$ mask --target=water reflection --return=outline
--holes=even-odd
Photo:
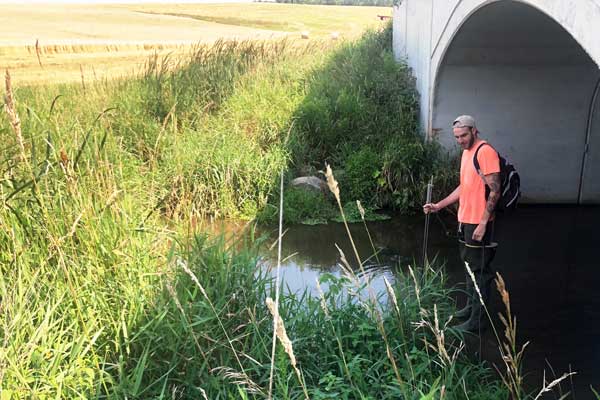
[[[518,320],[520,342],[531,341],[525,353],[525,366],[529,385],[539,387],[543,379],[542,370],[548,371],[548,378],[553,377],[548,364],[556,371],[557,376],[570,369],[578,372],[567,390],[575,391],[577,400],[595,399],[589,385],[600,388],[600,270],[597,254],[600,244],[600,237],[597,232],[600,225],[600,208],[596,207],[523,207],[513,216],[497,220],[496,234],[500,246],[493,265],[505,278],[511,298],[512,308]],[[356,271],[357,264],[343,223],[315,226],[289,226],[283,241],[283,253],[282,276],[287,290],[296,293],[306,290],[316,295],[315,280],[324,271],[341,276],[340,257],[335,245],[340,247]],[[375,260],[368,236],[362,224],[350,224],[350,230],[355,240],[360,257],[368,260],[375,290],[384,293],[383,276],[393,281],[393,272],[397,266],[419,265],[424,227],[424,216],[395,217],[388,221],[374,222],[368,225],[380,262]],[[457,223],[447,214],[444,219],[432,218],[430,222],[429,257],[436,255],[444,261],[449,285],[461,287],[465,277],[463,266],[460,262],[454,232]],[[490,330],[479,339],[471,339],[470,350],[488,360],[498,362],[497,344]],[[265,251],[264,256],[265,268],[274,267],[277,253]],[[491,306],[493,316],[503,309],[498,296],[493,296]],[[457,290],[456,299],[460,306],[464,301]]]
[[[360,274],[360,268],[344,225],[340,223],[329,223],[331,224],[314,226],[298,225],[288,227],[282,243],[282,265],[281,274],[285,289],[292,293],[300,293],[306,290],[313,295],[317,295],[315,282],[321,273],[327,272],[337,277],[342,276],[341,257],[337,246],[344,254],[346,259],[356,274]],[[363,223],[350,224],[349,228],[357,249],[358,255],[364,264],[364,268],[375,292],[385,297],[384,275],[391,283],[394,279],[393,271],[400,266],[416,265],[415,257],[420,253],[423,231],[423,218],[416,217],[395,217],[388,221],[371,222],[367,225],[373,244]],[[442,229],[431,229],[430,243],[432,248],[437,247],[431,254],[454,246],[448,244]],[[276,248],[264,253],[264,265],[273,275],[277,257]],[[275,240],[277,235],[274,233],[271,240]]]

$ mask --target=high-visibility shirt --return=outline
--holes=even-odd
[[[486,205],[485,190],[485,185],[483,179],[477,172],[474,165],[473,158],[478,147],[486,142],[478,138],[471,148],[463,151],[461,160],[460,177],[460,191],[458,217],[459,222],[471,224],[480,224]],[[478,153],[478,160],[482,174],[486,175],[500,172],[500,165],[498,153],[489,145],[483,145]]]

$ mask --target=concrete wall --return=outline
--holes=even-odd
[[[429,112],[429,106],[431,89],[432,83],[430,73],[432,71],[430,59],[432,40],[432,14],[433,0],[420,0],[404,3],[402,9],[396,9],[393,20],[394,30],[394,45],[396,60],[405,60],[414,71],[418,71],[415,75],[417,88],[421,96],[421,121],[423,126],[425,126],[425,121]]]
[[[600,113],[600,86],[597,86],[595,101],[592,106],[590,124],[590,134],[587,152],[587,156],[585,160],[582,185],[582,195],[581,202],[588,204],[600,204]],[[596,84],[600,85],[600,79]]]
[[[524,201],[559,203],[600,202],[600,111],[595,113],[590,124],[590,106],[600,71],[590,55],[597,54],[600,61],[600,41],[590,42],[590,32],[577,25],[585,20],[582,12],[583,4],[600,19],[600,7],[595,2],[584,0],[577,1],[578,10],[565,10],[558,6],[569,2],[548,1],[404,0],[401,6],[395,9],[394,44],[397,57],[407,59],[416,76],[422,102],[421,122],[426,133],[449,147],[453,147],[450,124],[456,115],[467,113],[476,116],[483,137],[491,141],[499,151],[513,161],[522,174]],[[418,36],[410,32],[422,30],[424,26],[432,29],[427,41],[416,42]],[[563,13],[560,17],[564,25],[539,8]],[[589,47],[585,50],[566,28],[582,37]],[[587,140],[589,153],[584,158]]]

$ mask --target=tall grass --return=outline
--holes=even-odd
[[[297,47],[286,43],[224,42],[196,49],[187,62],[151,59],[145,74],[138,79],[87,85],[11,88],[7,78],[5,107],[0,129],[3,146],[0,187],[0,377],[3,398],[263,398],[269,381],[273,324],[264,301],[276,291],[271,280],[260,267],[252,231],[230,243],[193,232],[194,218],[205,216],[252,216],[266,204],[275,176],[294,158],[289,149],[300,149],[296,130],[297,113],[311,87],[313,72],[329,63],[336,49],[324,44]],[[389,294],[394,303],[382,308],[375,294],[363,299],[362,282],[346,264],[348,276],[338,279],[326,274],[320,279],[330,287],[320,298],[284,296],[278,308],[298,365],[295,370],[284,348],[276,347],[273,388],[276,399],[314,398],[379,399],[407,398],[488,399],[505,398],[507,391],[484,366],[465,359],[459,339],[448,328],[452,305],[442,272],[431,267],[400,270]]]

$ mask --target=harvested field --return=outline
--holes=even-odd
[[[335,31],[342,38],[356,37],[369,27],[378,26],[377,14],[391,14],[390,8],[297,5],[270,3],[230,3],[226,4],[165,4],[113,5],[102,4],[90,5],[0,5],[0,20],[5,32],[0,39],[0,67],[11,70],[15,84],[47,83],[114,78],[128,76],[140,70],[149,57],[155,54],[176,57],[187,52],[194,44],[233,39],[265,40],[287,36],[296,40],[302,31],[310,31],[310,39],[327,38]]]

